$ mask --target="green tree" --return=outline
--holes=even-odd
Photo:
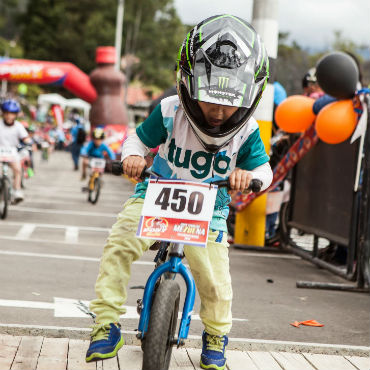
[[[7,40],[14,40],[17,35],[16,19],[16,15],[19,9],[17,0],[0,0],[0,37],[1,37]]]
[[[20,19],[22,30],[20,40],[24,48],[25,57],[32,59],[72,62],[88,74],[95,66],[95,51],[97,46],[113,45],[115,38],[117,0],[80,0],[76,1],[66,0],[29,0],[27,10]],[[166,87],[173,82],[171,68],[174,64],[179,46],[184,36],[183,26],[177,15],[173,5],[173,0],[125,0],[125,11],[122,54],[135,54],[139,60],[139,64],[129,71],[132,78],[138,78],[146,83]]]
[[[124,49],[124,54],[135,54],[141,62],[133,68],[134,77],[138,77],[145,82],[154,84],[163,88],[170,86],[174,83],[174,72],[173,72],[178,50],[185,36],[185,29],[176,13],[172,0],[137,0],[133,1],[127,1],[127,16],[125,19],[125,31],[124,38],[125,42]]]

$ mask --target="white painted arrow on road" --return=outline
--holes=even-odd
[[[32,301],[14,300],[10,300],[0,299],[0,307],[30,308],[33,309],[43,309],[54,310],[54,317],[84,318],[90,317],[89,315],[82,311],[79,307],[81,307],[81,301],[87,308],[89,305],[89,301],[83,301],[75,299],[63,298],[54,297],[54,303],[46,302]],[[126,313],[120,317],[126,319],[139,319],[139,315],[138,315],[136,310],[136,306],[122,306],[126,309]],[[199,314],[192,314],[192,320],[200,320]],[[243,319],[233,318],[233,321],[248,321],[247,319]],[[183,314],[179,311],[179,318]]]

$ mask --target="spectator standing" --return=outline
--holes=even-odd
[[[76,172],[79,168],[79,163],[80,151],[83,145],[86,140],[86,132],[83,124],[81,121],[80,117],[74,117],[75,124],[72,128],[71,131],[72,139],[71,152],[74,165],[74,169]]]

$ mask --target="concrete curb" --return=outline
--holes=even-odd
[[[352,356],[356,356],[369,357],[370,353],[370,347],[349,345],[316,343],[294,342],[285,341],[263,340],[243,338],[229,338],[229,342],[228,349],[232,350],[255,351],[306,353],[311,353],[331,355]],[[62,338],[79,339],[88,340],[91,328],[80,328],[48,326],[25,325],[17,324],[0,324],[0,334],[6,334],[16,336],[38,336]],[[140,341],[136,337],[136,332],[132,331],[122,331],[123,336],[126,344],[133,345],[140,345]],[[186,342],[185,346],[189,348],[201,348],[201,337],[190,335]]]

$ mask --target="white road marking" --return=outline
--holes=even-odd
[[[64,229],[71,226],[77,226],[75,225],[54,224],[40,223],[33,223],[31,224],[36,226],[34,227],[53,228]],[[110,232],[110,228],[97,227],[83,226],[78,226],[79,230],[89,231],[93,231]],[[11,221],[6,221],[1,223],[0,222],[0,226],[4,225],[4,226],[8,225],[13,226],[19,226],[28,225],[28,223]]]
[[[100,262],[100,258],[81,256],[64,255],[56,254],[33,253],[27,252],[20,252],[4,250],[0,250],[0,255],[20,256],[27,257],[47,258],[58,259],[76,260],[90,262]],[[139,265],[147,265],[154,266],[154,262],[148,261],[136,261],[132,264]]]
[[[3,307],[27,308],[40,309],[52,309],[56,308],[54,303],[42,302],[33,301],[13,300],[6,300],[0,299],[0,306]]]
[[[17,233],[16,236],[19,240],[24,240],[29,239],[29,238],[33,232],[36,227],[36,225],[34,224],[24,224]]]
[[[23,203],[23,205],[27,206],[30,204],[59,204],[75,206],[82,206],[80,205],[85,204],[89,207],[91,207],[92,206],[88,203],[82,197],[80,202],[74,201],[69,201],[50,199],[26,199]],[[117,201],[112,200],[108,202],[107,200],[104,200],[103,205],[105,207],[115,207],[119,206],[121,207],[124,202],[122,202],[122,204],[118,204]]]
[[[65,193],[80,194],[82,193],[80,189],[87,184],[84,183],[86,182],[81,182],[81,187],[76,186],[72,186],[68,189],[65,187],[52,187],[54,186],[49,187],[37,185],[37,186],[34,185],[28,189],[27,188],[27,193],[41,193],[42,195],[47,194],[53,195],[56,194]],[[134,186],[132,189],[128,189],[116,190],[105,189],[108,196],[110,194],[115,195],[132,195],[134,191]]]
[[[267,258],[271,258],[290,259],[300,259],[302,258],[294,255],[277,253],[276,254],[272,253],[266,253],[261,250],[261,252],[254,252],[246,251],[243,253],[238,253],[232,252],[230,253],[230,257],[235,256],[256,257]]]
[[[56,210],[40,208],[18,207],[19,206],[12,208],[12,212],[16,211],[23,212],[39,213],[46,214],[51,214],[72,215],[84,216],[95,217],[102,217],[117,218],[117,213],[104,213],[94,212],[84,211],[62,210]]]
[[[81,307],[81,302],[87,307],[89,307],[89,301],[75,299],[63,298],[54,297],[54,303],[33,301],[9,300],[4,299],[0,299],[0,307],[32,308],[35,309],[50,309],[54,310],[54,317],[84,318],[89,317],[89,315],[82,311],[79,307]],[[140,319],[135,306],[122,306],[126,309],[126,313],[120,316],[125,319]],[[199,315],[193,314],[191,319],[199,321],[200,319]],[[233,318],[233,321],[249,321],[246,319]],[[182,313],[180,310],[178,314],[178,319],[181,319]]]
[[[11,236],[0,236],[0,240],[8,240],[21,241],[24,243],[28,242],[35,243],[49,244],[52,245],[57,244],[70,245],[71,243],[64,240],[59,240],[39,239],[34,239],[36,238],[31,239],[27,239],[27,240]],[[87,242],[82,242],[74,243],[79,245],[80,246],[86,245],[91,246],[101,246],[105,243],[103,241],[99,243],[94,243],[86,241]]]
[[[65,233],[65,242],[68,243],[78,243],[79,232],[79,228],[77,227],[69,226],[71,227],[67,227]]]

